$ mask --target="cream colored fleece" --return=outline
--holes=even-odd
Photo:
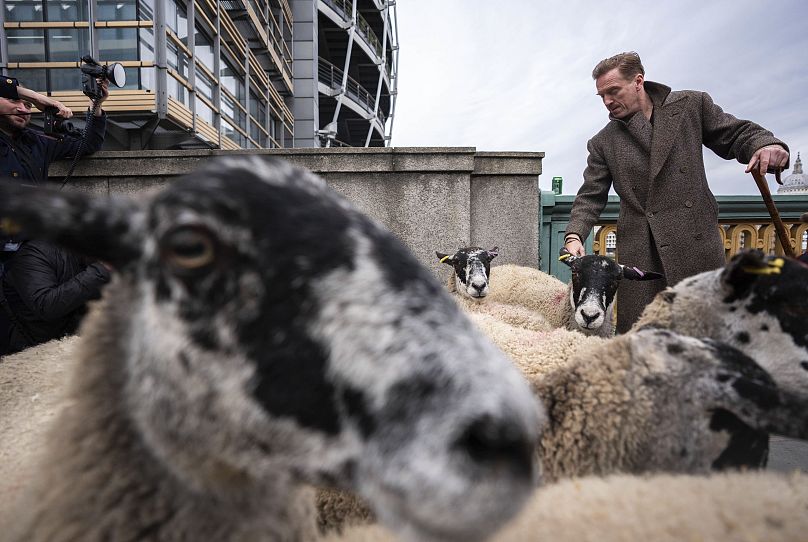
[[[736,472],[707,476],[667,475],[642,476],[618,475],[604,478],[594,477],[568,480],[538,489],[520,514],[490,542],[678,542],[682,541],[739,542],[792,542],[808,540],[808,476],[798,473],[787,475],[763,472]],[[324,542],[391,542],[397,539],[379,525],[349,528],[343,534],[326,537]]]

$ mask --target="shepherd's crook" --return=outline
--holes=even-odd
[[[791,245],[791,242],[785,227],[781,219],[778,211],[774,204],[769,188],[768,184],[764,176],[760,174],[756,166],[751,172],[758,187],[771,217],[779,240],[785,255],[792,258],[796,257]],[[779,169],[776,174],[779,182]]]

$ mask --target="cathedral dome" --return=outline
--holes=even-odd
[[[803,173],[802,164],[799,152],[792,172],[792,173],[783,179],[783,186],[779,187],[777,191],[778,194],[808,194],[808,175]]]

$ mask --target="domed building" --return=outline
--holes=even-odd
[[[783,180],[783,186],[779,187],[777,191],[778,194],[808,194],[808,175],[803,174],[802,164],[799,152],[792,172],[792,173]]]

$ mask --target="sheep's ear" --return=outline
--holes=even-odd
[[[620,265],[623,277],[630,280],[642,281],[657,280],[665,278],[663,274],[651,271],[644,271],[636,267]]]
[[[767,259],[763,252],[756,250],[745,250],[735,255],[726,266],[721,275],[721,279],[727,288],[739,295],[745,293],[760,276],[765,275],[779,274],[784,264],[783,258]]]
[[[453,263],[453,256],[443,253],[441,253],[436,251],[436,255],[440,263],[444,263],[451,266]]]
[[[8,233],[19,233],[22,239],[40,238],[91,257],[106,261],[118,267],[138,257],[141,249],[143,210],[129,199],[101,197],[79,192],[23,186],[0,178],[0,216],[4,227]]]
[[[561,262],[572,268],[574,263],[580,258],[574,255],[570,252],[564,247],[562,247],[559,252],[560,253],[559,260]]]
[[[499,247],[495,246],[494,247],[488,250],[487,251],[490,260],[494,259],[498,254],[498,248]]]

